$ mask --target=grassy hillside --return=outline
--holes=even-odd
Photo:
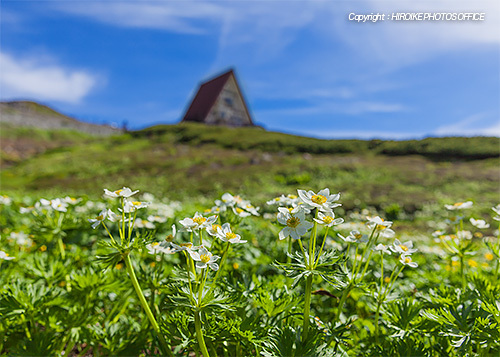
[[[202,196],[210,200],[226,191],[241,193],[260,204],[277,195],[296,192],[296,188],[315,189],[330,187],[342,192],[344,207],[351,208],[369,205],[397,214],[401,212],[411,213],[431,203],[447,203],[471,199],[489,208],[499,201],[500,164],[497,138],[452,138],[399,142],[349,140],[331,141],[306,138],[264,131],[258,128],[222,128],[191,124],[159,127],[114,137],[90,137],[68,132],[71,144],[53,148],[3,169],[1,173],[1,188],[3,193],[20,194],[33,193],[47,197],[65,194],[100,196],[104,187],[113,188],[125,185],[158,195],[184,201]],[[488,157],[480,160],[476,157]]]

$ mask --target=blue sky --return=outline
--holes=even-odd
[[[121,124],[124,120],[134,129],[161,123],[175,123],[181,119],[200,82],[234,66],[254,120],[267,129],[323,138],[383,138],[398,139],[456,135],[500,135],[500,6],[498,1],[243,1],[2,1],[0,5],[1,15],[0,70],[0,96],[2,100],[35,100],[84,121]],[[373,13],[387,14],[405,12],[485,12],[485,20],[476,22],[385,21],[360,23],[347,20],[350,13],[367,14]]]

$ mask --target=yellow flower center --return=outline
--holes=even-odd
[[[221,225],[217,224],[213,224],[212,226],[212,230],[216,232],[218,231],[218,228],[221,228]]]
[[[406,247],[406,246],[401,244],[401,245],[398,246],[402,249],[402,250],[406,252],[407,250],[408,252],[408,247]]]
[[[205,254],[201,254],[203,255],[200,255],[200,259],[202,263],[208,263],[210,260],[210,256]]]
[[[171,234],[167,236],[166,236],[165,240],[168,242],[172,242],[174,238],[172,234]]]
[[[131,203],[135,206],[137,206],[141,205],[141,202],[140,201],[134,201]]]
[[[239,264],[235,262],[234,264],[233,262],[233,269],[238,269],[239,268]]]
[[[355,239],[359,240],[364,236],[360,233],[354,235]]]
[[[96,218],[98,221],[102,221],[103,219],[103,215],[100,215]]]
[[[476,238],[482,238],[483,236],[484,235],[480,232],[475,232],[474,235]]]
[[[41,250],[39,251],[45,252],[47,249],[48,248],[44,245],[42,245],[39,249]]]
[[[8,257],[10,255],[7,253],[5,253],[5,256]]]
[[[159,243],[157,242],[155,242],[150,245],[155,246],[159,245]]]
[[[113,192],[118,195],[119,194],[124,190],[122,189],[120,189]]]
[[[452,261],[452,266],[455,267],[459,266],[460,264],[460,262],[458,261]]]
[[[123,268],[123,264],[120,263],[116,265],[115,268],[119,270]]]
[[[406,264],[411,263],[412,260],[410,259],[412,258],[406,257],[404,261],[405,261]]]
[[[385,277],[384,280],[384,282],[388,284],[390,282],[390,278],[389,277]]]
[[[297,197],[298,196],[294,195],[291,194],[287,196],[291,199],[296,199]]]
[[[179,245],[182,247],[186,247],[190,248],[194,245],[192,243],[188,242],[189,243],[183,243]]]
[[[327,198],[325,196],[316,194],[311,197],[311,201],[317,204],[322,204],[326,202],[327,200]]]
[[[486,253],[484,256],[486,259],[490,261],[493,260],[494,256],[492,253]]]
[[[236,234],[232,232],[228,232],[227,234],[226,232],[226,237],[229,241],[229,239],[233,239],[237,237],[237,235]]]
[[[334,218],[333,220],[333,217],[329,216],[325,216],[324,218],[323,216],[323,221],[325,224],[329,224],[333,222]]]
[[[238,213],[242,213],[243,211],[244,210],[238,207],[236,209],[237,214]]]
[[[200,225],[206,221],[206,218],[204,217],[198,216],[200,217],[197,217],[193,218],[193,222],[199,225]]]
[[[287,226],[291,227],[292,228],[296,228],[300,223],[300,219],[296,217],[290,217],[286,222]]]
[[[155,262],[151,262],[150,265],[151,267],[155,267],[156,265],[156,263]]]
[[[457,202],[459,203],[454,203],[454,206],[457,207],[462,205],[464,203],[462,202]]]

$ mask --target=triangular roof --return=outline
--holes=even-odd
[[[253,126],[253,122],[249,112],[244,98],[235,75],[233,69],[230,70],[210,80],[201,84],[196,94],[184,116],[182,121],[189,121],[204,122],[207,116],[216,102],[224,87],[230,78],[233,77],[236,84],[239,95],[243,103],[247,115],[251,123]]]

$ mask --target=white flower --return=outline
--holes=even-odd
[[[282,195],[279,197],[277,197],[272,200],[265,202],[269,205],[288,206],[296,207],[295,206],[300,202],[298,201],[302,202],[298,196],[290,194],[286,196]]]
[[[68,204],[75,205],[81,201],[83,199],[79,198],[77,199],[72,197],[66,196],[63,200],[64,202]]]
[[[321,212],[318,212],[318,219],[314,218],[313,218],[318,224],[323,225],[327,227],[332,227],[333,225],[337,225],[343,223],[345,219],[339,218],[334,219],[335,215],[331,212],[330,212],[326,215]]]
[[[23,214],[29,213],[33,211],[35,207],[33,206],[29,206],[31,207],[20,207],[19,211],[22,215]]]
[[[382,244],[378,244],[377,246],[372,248],[373,251],[379,251],[384,253],[387,254],[391,255],[391,251],[388,248],[388,247]]]
[[[416,249],[412,249],[413,245],[412,241],[408,241],[404,243],[400,242],[397,238],[394,242],[389,248],[394,252],[403,255],[410,255],[415,252],[418,250]]]
[[[244,243],[248,241],[242,240],[241,241],[241,236],[232,232],[231,228],[229,223],[224,223],[222,226],[217,228],[217,231],[216,236],[225,242],[236,243]]]
[[[32,240],[30,239],[26,233],[22,232],[11,232],[10,234],[10,238],[16,241],[17,244],[23,246],[29,246],[32,244]]]
[[[280,207],[278,208],[279,212],[277,218],[277,219],[280,224],[286,225],[286,227],[279,232],[279,239],[282,240],[289,236],[290,236],[294,239],[300,239],[300,237],[307,233],[307,231],[314,226],[311,222],[305,220],[305,214],[303,210],[299,208],[295,209],[291,211],[286,208]]]
[[[500,204],[496,205],[498,206],[492,207],[492,209],[496,214],[497,215],[493,217],[494,220],[499,221],[500,221]]]
[[[414,268],[418,267],[418,263],[412,261],[411,257],[403,254],[403,255],[400,256],[400,261],[403,265],[407,265],[413,268]]]
[[[460,222],[464,217],[462,216],[453,216],[445,220],[445,223],[455,225],[459,224]]]
[[[217,256],[213,256],[205,247],[200,247],[199,252],[195,251],[191,251],[190,254],[191,258],[196,261],[196,267],[203,269],[209,266],[212,270],[217,271],[219,268],[218,264],[215,262],[221,257]]]
[[[173,248],[173,253],[184,251],[186,251],[191,255],[192,252],[200,248],[200,246],[195,246],[191,243],[189,242],[187,243],[183,243],[179,245],[178,245],[174,243],[170,243],[172,248]]]
[[[7,260],[11,260],[16,258],[14,257],[10,257],[8,253],[4,253],[6,252],[0,250],[0,259]]]
[[[457,210],[466,209],[472,207],[473,203],[472,201],[469,201],[465,202],[461,202],[455,203],[452,205],[445,204],[445,208],[449,210]]]
[[[179,223],[183,225],[186,230],[186,231],[190,232],[194,231],[196,232],[201,229],[203,229],[210,226],[217,220],[217,216],[216,215],[206,218],[197,212],[196,212],[193,218],[186,218],[180,221]]]
[[[12,199],[6,195],[1,195],[0,198],[0,204],[6,205],[7,206],[11,205],[12,201]]]
[[[340,200],[340,193],[332,195],[331,196],[328,188],[325,188],[317,193],[317,194],[312,191],[298,190],[297,191],[300,198],[305,204],[311,207],[316,208],[324,212],[331,212],[333,208],[340,206],[342,205],[334,202]]]
[[[133,201],[126,200],[124,205],[123,210],[126,213],[128,213],[136,211],[138,209],[146,207],[150,204],[149,202]]]
[[[233,205],[232,209],[235,214],[236,215],[243,218],[251,215],[252,214],[248,212],[239,207],[234,207]]]
[[[206,230],[208,234],[212,236],[216,236],[218,228],[219,228],[222,226],[218,224],[213,224],[210,226],[206,227]]]
[[[170,247],[170,243],[165,241],[160,243],[158,242],[151,243],[146,245],[146,247],[148,250],[149,254],[151,254],[156,255],[161,253],[166,254],[172,254],[176,252]]]
[[[142,218],[138,218],[135,220],[134,227],[141,228],[154,229],[157,227],[151,222],[146,220],[140,219]]]
[[[43,207],[41,208],[45,208],[51,206],[51,201],[43,198],[41,199],[40,199],[38,203]]]
[[[161,223],[165,223],[167,220],[167,218],[165,217],[149,215],[147,218],[148,221],[154,223],[154,222]]]
[[[63,201],[59,198],[55,198],[57,199],[52,200],[50,206],[55,210],[62,212],[67,212],[67,208],[68,204]]]
[[[224,193],[221,198],[222,203],[227,206],[233,206],[237,204],[239,204],[244,200],[238,195],[234,196],[229,193]]]
[[[118,222],[122,220],[122,215],[118,215],[109,209],[107,211],[107,219],[112,222]],[[128,217],[126,220],[125,218],[125,222],[129,221]]]
[[[109,212],[113,213],[111,211],[107,209],[103,209],[96,218],[92,219],[88,219],[89,222],[92,223],[92,228],[94,229],[102,222],[108,217],[108,212]]]
[[[175,224],[173,224],[172,227],[172,233],[166,236],[165,241],[170,242],[172,242],[175,238],[177,232]]]
[[[477,220],[473,218],[470,218],[470,221],[472,225],[480,229],[486,229],[490,227],[490,225],[483,220]]]
[[[376,229],[380,235],[380,236],[389,238],[394,237],[395,233],[392,229],[388,228],[391,227],[393,223],[392,221],[386,221],[378,216],[374,217],[367,217],[368,223],[367,221],[367,225],[370,229],[374,229],[376,226]]]
[[[124,188],[114,191],[110,191],[106,189],[104,189],[104,195],[113,198],[119,197],[123,197],[127,198],[133,195],[138,192],[140,192],[138,190],[134,191],[127,187],[122,187]]]
[[[469,240],[473,238],[473,236],[472,232],[465,230],[459,230],[461,231],[457,231],[457,238],[460,239],[464,240],[465,239]]]
[[[348,236],[346,237],[341,236],[343,235],[337,234],[342,240],[343,240],[348,243],[354,243],[358,244],[360,243],[364,243],[368,241],[368,236],[360,233],[360,232],[356,230],[352,230]]]

